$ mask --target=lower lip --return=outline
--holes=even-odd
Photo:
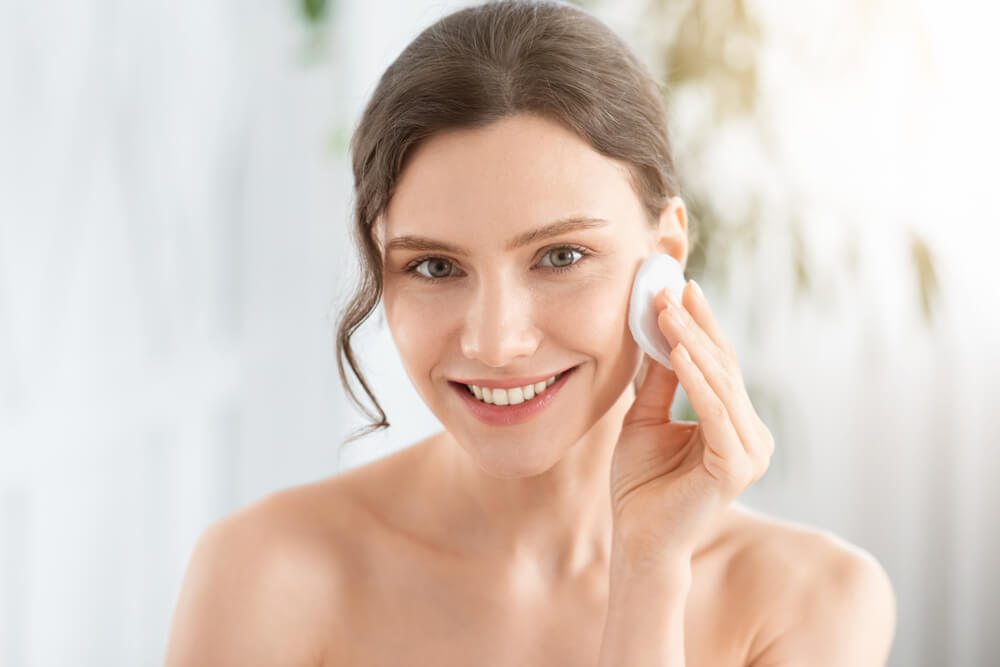
[[[473,415],[481,421],[490,425],[499,426],[507,426],[525,422],[538,414],[552,403],[559,392],[579,366],[568,370],[555,382],[542,393],[529,400],[513,406],[499,406],[485,403],[477,399],[470,391],[466,385],[449,381],[452,386]]]

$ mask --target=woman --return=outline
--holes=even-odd
[[[766,471],[775,443],[747,397],[735,352],[696,285],[687,284],[681,305],[657,296],[658,322],[672,350],[670,370],[642,355],[625,325],[631,284],[639,264],[652,253],[668,253],[685,265],[693,239],[674,171],[660,88],[624,43],[599,21],[570,5],[547,2],[498,2],[456,11],[422,32],[384,73],[351,140],[356,194],[355,236],[362,262],[362,280],[340,323],[339,350],[378,408],[350,347],[350,336],[381,301],[410,381],[445,428],[392,456],[315,483],[281,491],[213,524],[200,539],[186,575],[172,630],[167,665],[275,665],[884,665],[894,633],[895,601],[885,572],[869,554],[827,533],[757,514],[734,500]],[[678,384],[683,386],[700,421],[671,422],[670,410]],[[380,407],[375,429],[389,426]]]

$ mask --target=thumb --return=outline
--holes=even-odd
[[[637,391],[635,399],[627,412],[623,421],[623,426],[630,423],[650,421],[660,423],[669,423],[671,409],[679,382],[676,373],[645,354],[647,366],[645,376]]]

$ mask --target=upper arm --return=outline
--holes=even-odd
[[[816,573],[814,584],[809,586],[798,599],[784,626],[750,663],[748,667],[791,667],[801,665],[816,667],[885,667],[896,631],[896,600],[890,579],[879,563],[865,551],[840,551],[830,564]]]
[[[316,665],[321,664],[322,652],[316,630],[327,590],[307,562],[306,552],[287,539],[277,524],[238,514],[220,520],[210,526],[198,539],[186,571],[172,622],[165,663],[166,667],[205,665],[219,666]]]

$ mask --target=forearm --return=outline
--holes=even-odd
[[[612,559],[607,613],[599,659],[599,667],[685,667],[684,638],[684,615],[691,584],[690,558],[669,558],[660,563],[638,564],[630,561],[620,554],[614,554]]]

